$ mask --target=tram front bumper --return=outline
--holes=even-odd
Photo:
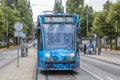
[[[77,62],[75,61],[44,61],[45,64],[75,64]]]

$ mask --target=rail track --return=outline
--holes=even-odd
[[[36,80],[79,80],[73,75],[77,73],[73,71],[46,71],[42,72],[38,71],[37,72]]]

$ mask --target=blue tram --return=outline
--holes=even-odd
[[[41,14],[43,15],[39,15],[37,21],[37,34],[36,32],[37,38],[37,42],[38,48],[37,46],[38,63],[38,70],[42,71],[51,70],[75,70],[80,67],[79,66],[80,58],[78,45],[79,43],[78,36],[80,19],[79,19],[78,15],[74,14],[75,15],[65,14]]]

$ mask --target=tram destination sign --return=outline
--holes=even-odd
[[[74,22],[74,18],[72,16],[62,17],[50,16],[48,16],[44,18],[44,22]]]

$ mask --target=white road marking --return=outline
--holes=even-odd
[[[115,80],[109,77],[105,77],[110,80]]]
[[[6,56],[5,59],[11,58],[10,57],[10,56]]]
[[[80,68],[92,75],[100,80],[105,80],[103,79],[97,75],[84,68],[82,67]]]

